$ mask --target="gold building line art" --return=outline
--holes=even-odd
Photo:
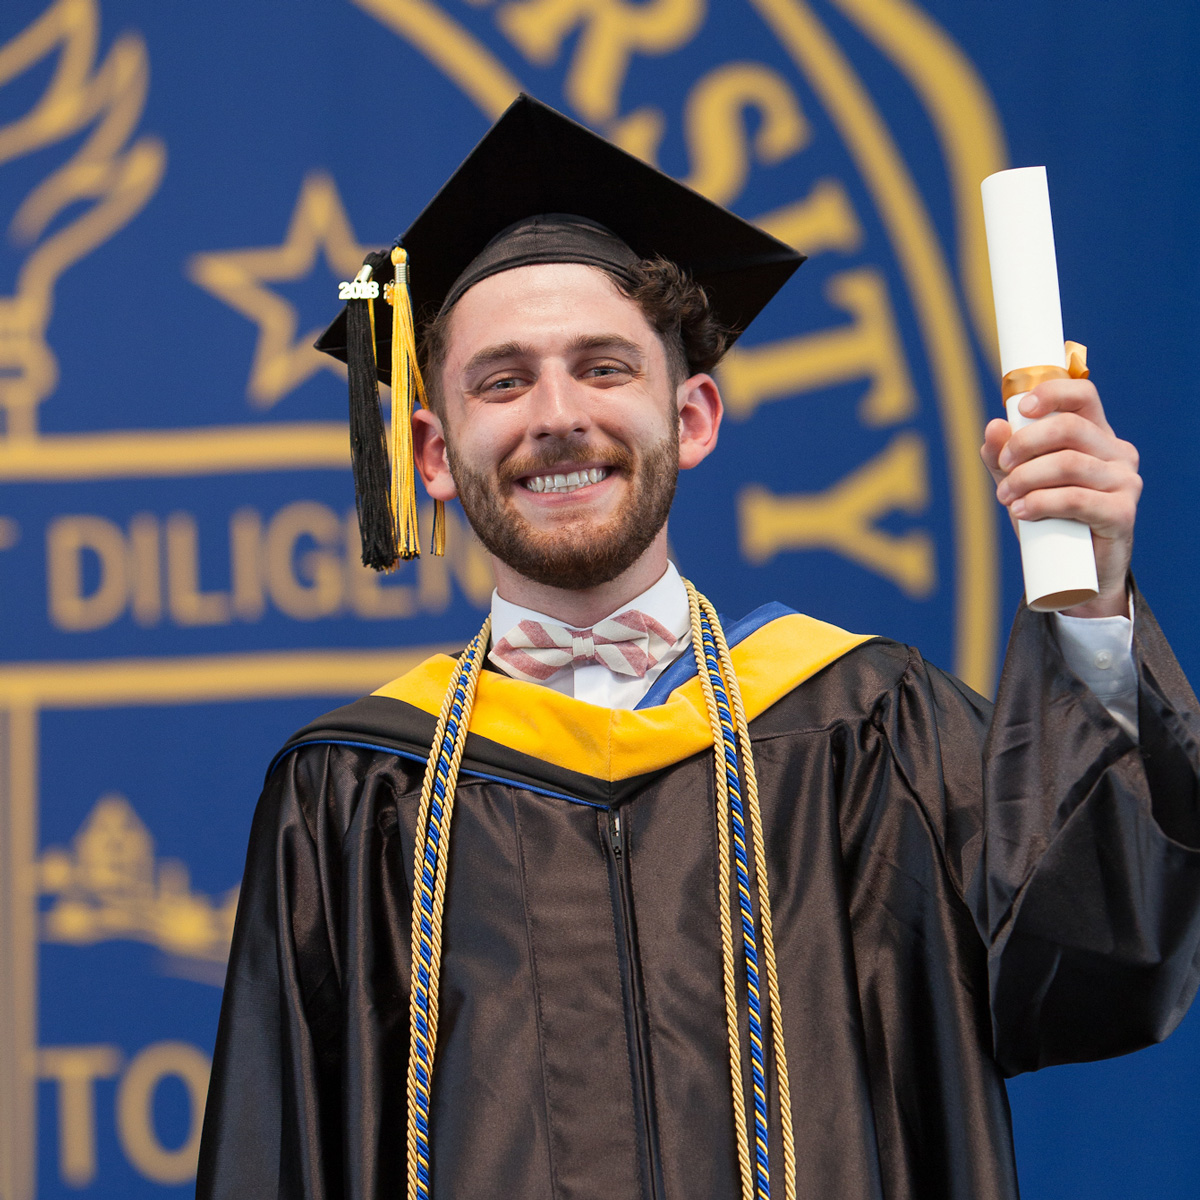
[[[215,899],[192,890],[187,865],[176,859],[156,859],[154,837],[126,798],[112,792],[99,798],[68,848],[53,846],[44,852],[38,865],[39,888],[52,902],[42,917],[42,940],[82,946],[115,939],[144,941],[175,957],[223,964],[227,960],[239,893],[236,886]]]

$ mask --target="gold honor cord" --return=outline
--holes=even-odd
[[[732,706],[746,783],[747,800],[750,816],[755,869],[758,880],[764,955],[775,1052],[783,1145],[785,1200],[795,1200],[796,1190],[795,1149],[790,1088],[773,932],[773,925],[759,794],[747,721],[738,681],[727,642],[715,610],[707,599],[698,597],[707,616],[719,651],[721,668]]]
[[[700,595],[691,583],[685,580],[689,604],[692,645],[696,659],[698,676],[704,696],[714,743],[717,814],[719,912],[732,1103],[740,1171],[742,1200],[754,1200],[754,1174],[748,1150],[747,1120],[736,988],[736,963],[732,929],[731,890],[730,819],[728,785],[723,754],[723,738],[714,690],[703,655],[702,641]]]
[[[735,984],[735,959],[732,929],[730,838],[730,804],[723,749],[723,736],[716,698],[703,652],[702,617],[707,620],[717,646],[720,671],[731,706],[745,781],[755,867],[758,885],[768,1002],[774,1043],[783,1146],[785,1200],[796,1200],[796,1169],[792,1110],[773,931],[760,802],[746,715],[729,648],[714,606],[686,580],[693,648],[713,734],[718,816],[718,878],[724,979],[734,1118],[737,1137],[743,1200],[752,1200],[756,1193],[747,1139],[747,1124]]]
[[[431,1099],[437,1036],[443,914],[455,789],[477,686],[489,642],[491,615],[458,661],[440,711],[423,780],[415,833],[411,931],[410,1044],[407,1077],[407,1200],[426,1200],[431,1192]]]
[[[1068,363],[1067,367],[1044,365],[1015,369],[1005,374],[1002,379],[1002,398],[1005,402],[1014,396],[1031,391],[1040,383],[1053,379],[1087,379],[1090,374],[1086,364],[1087,348],[1079,342],[1067,341],[1064,345]]]

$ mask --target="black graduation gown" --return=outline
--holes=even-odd
[[[988,703],[898,643],[853,638],[802,617],[783,617],[756,628],[733,651],[747,701],[762,798],[802,1197],[997,1200],[1018,1194],[1003,1076],[1057,1063],[1118,1055],[1164,1038],[1180,1020],[1197,987],[1200,934],[1199,718],[1196,701],[1142,598],[1136,600],[1135,652],[1140,680],[1140,747],[1064,665],[1047,618],[1019,613],[993,718]],[[452,826],[433,1121],[433,1196],[438,1200],[732,1200],[738,1189],[721,977],[712,753],[694,678],[664,704],[622,716],[492,673],[482,679]],[[301,730],[274,764],[255,817],[226,988],[200,1160],[199,1199],[403,1197],[413,835],[423,764],[451,660],[435,657],[406,678]],[[772,1182],[782,1195],[779,1122],[771,1085]]]

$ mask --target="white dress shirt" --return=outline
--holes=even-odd
[[[690,620],[686,589],[674,564],[669,563],[663,576],[643,593],[608,614],[604,620],[632,608],[643,612],[677,635],[676,643],[642,679],[616,674],[599,662],[560,670],[543,685],[574,698],[603,707],[633,709],[665,669],[690,647]],[[1069,668],[1094,692],[1120,726],[1137,739],[1137,682],[1132,655],[1132,622],[1130,617],[1078,618],[1055,614],[1056,635]],[[526,618],[561,625],[565,623],[508,601],[494,591],[491,605],[493,644]]]
[[[1115,721],[1136,741],[1139,737],[1138,720],[1138,682],[1132,652],[1132,599],[1130,599],[1130,615],[1102,618],[1078,618],[1055,613],[1058,642],[1068,666],[1102,702]]]

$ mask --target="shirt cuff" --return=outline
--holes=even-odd
[[[1130,615],[1099,618],[1080,618],[1058,613],[1054,614],[1058,641],[1067,664],[1082,682],[1099,698],[1115,721],[1134,739],[1138,740],[1138,682],[1132,651],[1132,599],[1130,599]]]

